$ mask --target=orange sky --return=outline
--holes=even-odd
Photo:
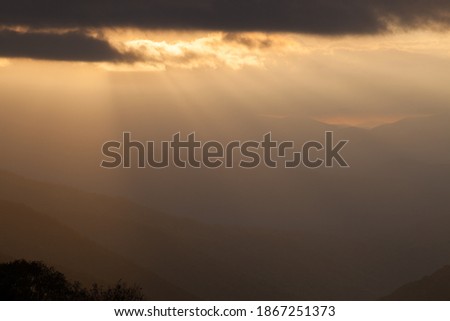
[[[425,31],[401,32],[377,36],[317,37],[295,34],[286,34],[198,32],[149,32],[120,30],[104,30],[104,35],[120,50],[136,50],[146,58],[142,62],[133,64],[91,63],[74,63],[35,61],[26,59],[0,59],[0,77],[2,96],[8,97],[13,105],[17,103],[15,96],[25,91],[30,93],[30,98],[44,88],[51,91],[51,95],[57,96],[73,89],[76,96],[89,95],[100,101],[110,101],[109,93],[119,91],[131,107],[145,100],[151,109],[157,103],[187,114],[202,113],[233,116],[227,106],[233,104],[232,111],[238,104],[244,113],[277,117],[307,117],[335,124],[370,127],[408,117],[443,112],[450,104],[450,95],[447,84],[450,80],[450,33]]]

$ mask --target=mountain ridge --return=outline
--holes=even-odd
[[[430,275],[426,276],[419,280],[408,283],[402,286],[390,294],[382,298],[382,300],[393,301],[450,301],[450,265],[446,265]]]
[[[43,261],[60,268],[71,278],[80,280],[87,284],[92,283],[101,283],[106,284],[123,280],[127,282],[145,282],[139,285],[146,287],[146,296],[150,299],[183,299],[192,298],[192,296],[149,271],[138,267],[113,253],[82,237],[78,234],[57,221],[21,204],[0,200],[0,216],[2,223],[0,227],[0,253],[7,253],[3,260],[11,262],[12,258]]]

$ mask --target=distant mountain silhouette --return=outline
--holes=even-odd
[[[450,301],[450,266],[448,265],[437,271],[431,275],[425,277],[420,280],[409,283],[401,287],[388,296],[383,297],[383,300],[402,301]]]
[[[441,114],[439,115],[426,116],[407,118],[395,123],[379,126],[370,131],[371,135],[381,141],[385,142],[394,148],[404,156],[406,156],[410,159],[416,159],[427,163],[440,164],[450,162],[450,136],[448,130],[450,123],[450,114]]]
[[[373,256],[381,245],[371,240],[360,240],[357,247],[352,239],[339,235],[312,232],[282,231],[205,224],[160,213],[122,199],[87,193],[72,188],[29,180],[7,172],[0,171],[0,194],[13,202],[0,202],[0,214],[2,218],[0,229],[0,253],[5,253],[10,257],[44,261],[55,266],[72,278],[90,282],[102,281],[107,284],[122,279],[142,285],[148,299],[181,298],[191,297],[214,300],[303,299],[369,299],[378,297],[399,280],[374,271],[371,262],[397,253],[395,246],[391,245],[381,252],[381,257]]]
[[[213,300],[358,300],[377,299],[393,288],[423,274],[431,268],[444,264],[450,238],[448,231],[450,201],[447,190],[449,167],[425,166],[414,161],[398,162],[382,159],[381,163],[367,167],[363,161],[348,171],[313,172],[276,170],[264,171],[231,172],[227,178],[235,188],[223,190],[223,202],[213,201],[216,209],[243,220],[252,219],[256,226],[245,224],[212,224],[166,214],[122,198],[90,193],[61,185],[35,181],[0,170],[0,198],[10,201],[0,213],[27,211],[23,224],[13,219],[3,225],[10,247],[0,240],[0,252],[12,259],[23,258],[48,262],[73,279],[111,283],[121,278],[141,285],[149,299],[190,297]],[[362,154],[364,162],[380,153],[374,146],[383,146],[382,141],[366,146],[367,140],[359,131],[350,130],[359,136],[349,150],[354,155]],[[202,187],[206,194],[198,193],[199,199],[210,201],[206,190],[219,189],[224,186],[207,184]],[[238,195],[240,210],[235,212],[227,201]],[[56,224],[52,237],[36,233]],[[174,190],[173,203],[183,202],[182,191]],[[272,227],[256,224],[264,220],[275,222]],[[31,234],[29,229],[51,219]],[[70,243],[66,235],[76,236],[77,241]],[[213,209],[207,212],[212,218],[218,213]],[[361,147],[367,154],[357,152]],[[246,192],[236,192],[244,187]],[[245,208],[254,208],[249,213]],[[17,235],[12,232],[24,231]]]

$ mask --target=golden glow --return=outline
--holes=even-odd
[[[238,70],[247,67],[253,67],[264,68],[269,57],[278,54],[282,54],[295,51],[300,53],[300,45],[293,37],[285,35],[269,35],[258,33],[231,34],[218,32],[189,38],[185,34],[184,39],[172,40],[163,40],[137,39],[124,41],[117,46],[121,49],[136,52],[143,60],[133,65],[121,64],[100,64],[108,70],[121,71],[137,70],[150,71],[161,71],[173,68],[189,69],[208,68],[216,69],[222,67]]]
[[[349,116],[339,117],[341,116],[322,117],[316,118],[316,120],[326,124],[332,125],[356,127],[365,128],[373,128],[381,125],[386,124],[394,123],[406,118],[413,117],[410,115],[369,115],[365,116]]]
[[[104,63],[99,65],[103,68],[112,71],[164,71],[170,69],[191,69],[206,68],[217,69],[223,67],[238,70],[247,67],[265,68],[288,59],[296,59],[306,56],[313,57],[319,55],[331,56],[348,52],[399,52],[430,55],[448,58],[450,54],[450,32],[417,31],[411,32],[401,32],[372,36],[320,37],[308,35],[290,34],[234,33],[218,32],[214,33],[196,32],[145,32],[133,30],[105,30],[103,35],[120,50],[136,52],[141,57],[141,61],[134,64],[118,64]]]
[[[0,67],[4,67],[9,65],[10,63],[10,61],[9,60],[0,58]]]
[[[249,123],[302,117],[315,119],[330,124],[363,127],[371,127],[426,113],[438,113],[448,109],[450,100],[448,63],[450,56],[450,33],[415,32],[374,36],[325,38],[292,34],[176,32],[140,32],[132,30],[105,30],[99,37],[105,38],[120,50],[133,51],[142,56],[142,61],[132,64],[103,63],[99,64],[34,61],[29,59],[0,59],[0,73],[1,97],[13,102],[23,96],[21,92],[29,93],[24,98],[33,97],[30,92],[35,90],[35,95],[47,94],[64,99],[71,95],[75,96],[71,101],[79,102],[77,96],[90,97],[90,101],[106,101],[105,106],[117,104],[131,110],[135,106],[146,108],[153,113],[183,115],[184,119],[191,119],[193,124],[208,124],[211,119],[231,119],[247,117]],[[94,104],[79,103],[78,108],[91,108]]]

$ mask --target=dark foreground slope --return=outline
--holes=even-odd
[[[71,278],[83,281],[86,284],[97,282],[104,284],[113,284],[120,280],[141,285],[146,289],[146,295],[148,299],[185,299],[193,297],[166,281],[157,275],[147,270],[142,269],[113,253],[104,249],[65,226],[54,219],[40,213],[26,206],[10,202],[0,201],[0,253],[7,253],[7,256],[0,256],[3,262],[8,261],[12,258],[21,258],[29,260],[41,260],[57,267]]]
[[[389,295],[383,298],[383,300],[402,301],[450,301],[450,266],[445,266],[431,275],[425,277],[419,280],[407,284],[399,288]]]
[[[392,175],[379,180],[387,188],[381,189],[369,185],[368,193],[364,194],[360,185],[361,178],[348,188],[334,188],[328,192],[326,186],[316,176],[313,182],[322,193],[299,197],[299,190],[293,186],[284,189],[291,194],[290,203],[309,204],[306,211],[296,213],[297,221],[292,221],[289,229],[206,224],[165,214],[123,199],[83,192],[73,188],[30,180],[7,172],[0,171],[0,197],[14,203],[22,204],[72,231],[88,244],[80,245],[64,241],[65,233],[56,233],[49,237],[45,235],[33,238],[28,244],[33,248],[26,251],[13,242],[22,242],[20,235],[11,232],[22,227],[13,221],[4,228],[9,231],[9,241],[14,251],[0,248],[0,252],[10,257],[42,260],[56,266],[75,267],[73,273],[83,274],[95,281],[105,277],[104,271],[120,265],[110,258],[87,251],[92,247],[97,247],[123,260],[138,270],[122,267],[112,276],[140,284],[147,293],[159,295],[159,288],[147,279],[156,275],[197,298],[213,300],[328,300],[345,299],[360,300],[375,299],[406,282],[425,274],[428,270],[444,265],[450,239],[448,232],[448,200],[443,198],[446,172],[439,171],[442,182],[432,183],[427,181],[435,167],[422,167],[420,172],[424,179],[409,180],[397,179]],[[282,222],[287,221],[282,209],[273,211],[272,216]],[[323,212],[321,224],[307,224],[306,216],[320,217]],[[417,191],[415,187],[430,190],[426,195]],[[69,259],[76,254],[78,258],[74,264]],[[49,252],[49,245],[61,247]],[[402,208],[391,207],[401,202]],[[305,180],[304,176],[298,175],[299,180]],[[315,207],[317,213],[309,212]]]

